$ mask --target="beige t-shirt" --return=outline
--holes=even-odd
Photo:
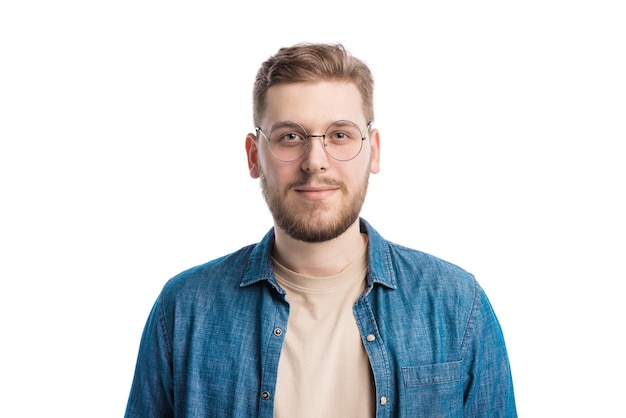
[[[329,277],[307,277],[289,270],[274,260],[274,268],[277,281],[286,290],[286,298],[290,305],[289,319],[279,363],[275,405],[275,417],[280,418],[332,417],[351,418],[375,417],[375,389],[368,357],[363,345],[352,309],[354,304],[364,290],[367,270],[366,244],[358,257],[339,274]]]

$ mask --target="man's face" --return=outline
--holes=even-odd
[[[357,221],[366,195],[369,174],[379,172],[379,136],[375,129],[369,132],[363,111],[360,93],[354,84],[334,81],[325,82],[280,84],[270,87],[267,92],[265,113],[260,127],[268,136],[275,124],[287,121],[297,122],[313,135],[323,134],[331,123],[341,120],[347,120],[356,123],[366,138],[360,153],[350,161],[336,161],[325,152],[321,138],[311,137],[308,149],[300,159],[289,162],[280,161],[273,156],[268,142],[262,134],[257,135],[249,134],[246,143],[250,173],[253,178],[260,178],[262,190],[276,226],[295,239],[307,242],[323,242],[339,236]]]

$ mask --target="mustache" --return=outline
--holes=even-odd
[[[297,188],[311,186],[323,186],[338,187],[342,189],[345,188],[345,184],[341,181],[323,177],[314,179],[311,177],[303,177],[288,184],[287,189]]]

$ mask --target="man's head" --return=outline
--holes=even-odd
[[[259,126],[266,107],[265,103],[267,90],[272,86],[281,83],[288,83],[326,81],[338,81],[349,82],[355,85],[360,93],[363,105],[363,111],[368,123],[374,121],[373,95],[374,81],[370,70],[364,62],[354,57],[340,44],[310,44],[304,43],[289,47],[281,48],[278,52],[263,63],[257,73],[253,91],[253,114],[255,126]]]
[[[256,134],[250,133],[245,140],[250,173],[253,178],[260,178],[263,194],[274,219],[275,226],[294,239],[306,242],[323,242],[336,238],[357,222],[366,195],[369,174],[379,172],[379,135],[377,130],[372,128],[372,77],[368,68],[361,62],[352,57],[340,46],[307,44],[282,49],[262,65],[255,86],[255,108]]]

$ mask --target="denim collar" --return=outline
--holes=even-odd
[[[392,289],[396,289],[396,275],[392,266],[392,262],[389,249],[389,243],[379,235],[377,231],[372,227],[362,218],[360,218],[360,231],[368,235],[368,268],[367,285],[370,289],[375,284],[380,284]],[[267,281],[283,295],[284,292],[277,283],[274,276],[271,255],[274,239],[274,228],[272,228],[259,243],[255,245],[251,252],[249,259],[247,268],[242,280],[240,286],[244,287],[262,281]]]

